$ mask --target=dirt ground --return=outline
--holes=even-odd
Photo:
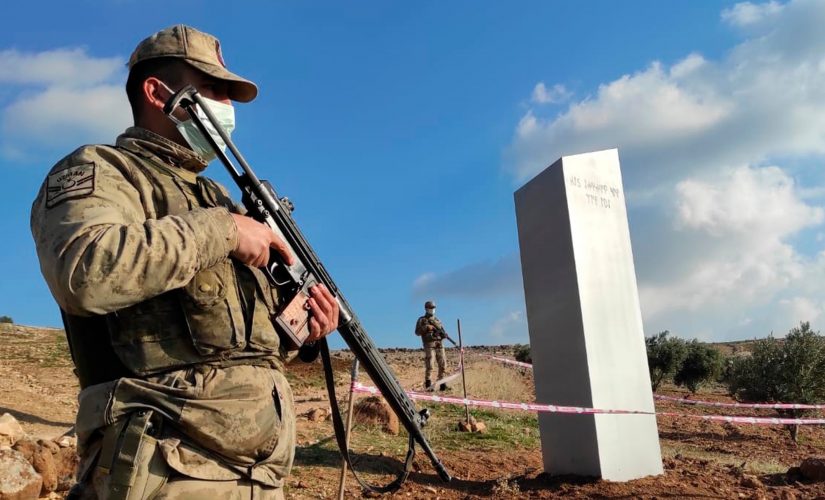
[[[489,426],[484,435],[455,432],[455,424],[464,417],[464,408],[433,403],[425,405],[432,411],[427,438],[454,479],[446,484],[440,481],[423,453],[416,454],[415,471],[394,497],[455,499],[478,498],[815,498],[825,498],[825,483],[807,482],[788,470],[809,457],[825,457],[825,429],[818,426],[803,427],[796,446],[785,427],[744,425],[710,422],[688,417],[658,417],[658,423],[665,473],[621,484],[582,477],[550,477],[543,473],[536,417],[527,412],[471,410],[474,416]],[[61,330],[4,326],[0,331],[0,413],[11,412],[32,437],[54,438],[71,431],[78,389]],[[328,498],[336,496],[340,473],[340,456],[335,445],[331,422],[327,419],[310,420],[311,411],[329,408],[320,363],[289,365],[298,416],[298,443],[295,467],[286,487],[289,498]],[[468,349],[466,362],[468,397],[532,402],[532,378],[529,372],[485,359],[488,354],[512,355],[512,349],[505,347]],[[390,481],[389,470],[400,467],[406,437],[388,436],[378,429],[355,425],[352,444],[358,470],[377,483]],[[385,357],[405,388],[420,389],[423,373],[420,351],[399,349],[385,351]],[[669,402],[657,402],[657,410],[692,414],[776,416],[771,410],[749,411],[692,406]],[[345,407],[352,358],[346,351],[334,353],[339,402]],[[693,399],[731,401],[720,388],[703,391]],[[359,498],[364,496],[350,473],[346,480],[346,498]],[[685,397],[685,391],[667,386],[660,394]],[[452,382],[447,394],[460,395],[460,380]],[[448,356],[455,368],[457,352],[452,349]]]

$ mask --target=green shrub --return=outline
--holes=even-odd
[[[515,350],[515,360],[527,363],[532,363],[532,361],[530,345],[523,345],[519,344],[521,345],[516,345]]]
[[[702,384],[712,381],[717,379],[721,373],[722,367],[722,357],[719,351],[694,339],[686,345],[686,354],[679,368],[674,375],[674,384],[686,387],[694,394]]]
[[[817,332],[811,331],[809,322],[801,322],[799,327],[791,329],[783,342],[770,336],[766,339],[756,341],[750,356],[736,358],[732,364],[728,381],[728,390],[737,400],[748,402],[786,402],[808,404],[816,404],[825,401],[825,339]],[[799,418],[810,411],[794,409],[781,409],[777,411],[780,415]],[[798,425],[788,426],[792,439],[797,443],[798,435]]]
[[[11,317],[10,316],[2,315],[4,316],[0,316],[0,323],[4,323],[13,324],[13,321]]]
[[[730,386],[731,378],[733,374],[734,367],[738,359],[745,354],[738,354],[735,350],[732,355],[727,356],[723,358],[721,371],[718,380],[720,383],[728,387]]]
[[[652,389],[656,391],[662,382],[673,375],[681,366],[682,362],[687,354],[687,348],[685,342],[681,339],[674,337],[668,338],[669,331],[665,330],[649,338],[645,339]]]

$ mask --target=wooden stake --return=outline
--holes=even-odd
[[[345,439],[347,451],[349,449],[354,401],[354,385],[357,380],[359,368],[359,362],[356,357],[353,362],[351,373],[351,383],[349,395],[348,410],[345,426]],[[345,481],[347,470],[347,463],[344,458],[342,465],[338,495],[339,500],[344,500],[345,485]]]
[[[459,348],[460,364],[462,381],[463,389],[463,397],[466,401],[467,397],[466,384],[464,364],[464,358],[463,343],[460,324],[460,319],[457,319],[457,329],[459,340]],[[466,422],[469,426],[470,421],[469,407],[465,402],[465,412]]]

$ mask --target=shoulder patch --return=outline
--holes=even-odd
[[[46,207],[51,208],[68,199],[80,198],[91,195],[94,191],[95,183],[95,164],[92,162],[84,164],[74,165],[52,173],[48,176],[47,187]]]

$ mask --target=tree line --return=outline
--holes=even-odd
[[[647,354],[652,388],[655,392],[664,381],[672,381],[675,385],[685,387],[694,394],[702,385],[716,382],[726,387],[730,395],[739,402],[752,403],[776,403],[780,402],[814,404],[825,402],[825,337],[810,328],[809,322],[801,322],[799,326],[791,329],[783,339],[774,338],[772,334],[766,339],[755,340],[750,351],[724,356],[715,347],[693,340],[688,342],[664,331],[646,339]],[[809,410],[789,409],[776,409],[781,416],[799,418],[813,412]],[[798,425],[788,427],[793,440],[797,441]]]
[[[809,322],[801,322],[799,326],[791,329],[783,339],[777,339],[771,334],[767,338],[753,341],[750,350],[724,355],[714,346],[694,340],[687,341],[664,331],[645,339],[649,372],[653,392],[657,391],[663,383],[669,382],[695,393],[704,385],[719,384],[726,388],[731,397],[742,403],[781,403],[820,404],[825,402],[825,338],[817,331],[812,330]],[[816,413],[810,410],[792,409],[775,409],[781,417],[798,418]],[[530,345],[516,345],[513,352],[518,361],[532,362]],[[792,438],[797,441],[799,426],[795,425],[788,427]]]

